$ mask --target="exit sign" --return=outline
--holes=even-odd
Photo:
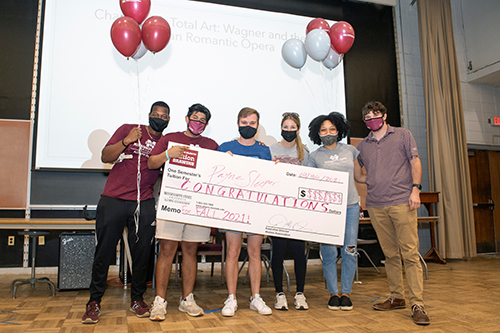
[[[500,117],[491,117],[493,118],[489,118],[488,121],[492,126],[500,126]]]

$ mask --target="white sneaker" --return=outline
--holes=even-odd
[[[196,304],[193,293],[190,293],[186,298],[184,301],[181,296],[179,308],[178,306],[179,311],[186,313],[191,316],[195,317],[204,315],[204,313],[203,309]]]
[[[150,320],[155,321],[161,321],[165,320],[167,301],[165,300],[160,296],[156,296],[150,309]]]
[[[234,315],[237,310],[238,305],[237,304],[237,300],[235,299],[233,294],[229,295],[224,303],[225,304],[221,312],[222,316],[229,317],[235,316]]]
[[[258,312],[259,314],[264,315],[268,315],[272,314],[272,311],[270,307],[266,305],[266,304],[262,298],[259,294],[255,294],[255,296],[254,297],[250,299],[250,309]]]
[[[308,304],[307,304],[305,296],[301,292],[297,292],[295,296],[295,300],[294,304],[296,309],[299,310],[308,310],[309,308]]]
[[[274,308],[278,310],[288,310],[287,300],[285,294],[282,292],[281,292],[276,295],[276,299],[274,304]]]

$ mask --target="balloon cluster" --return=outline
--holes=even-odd
[[[143,23],[149,13],[151,5],[150,0],[120,0],[120,8],[125,16],[116,19],[111,28],[111,38],[114,46],[125,57],[131,57],[136,60],[140,59],[148,50],[154,53],[163,50],[169,42],[171,34],[170,26],[166,20],[159,16],[151,16]]]
[[[300,69],[304,66],[308,55],[313,59],[317,61],[321,61],[324,66],[331,70],[337,66],[342,60],[343,56],[351,47],[354,41],[355,36],[354,31],[351,25],[344,21],[340,21],[331,26],[322,18],[315,18],[307,25],[305,43],[303,43],[300,39],[294,38],[287,40],[282,47],[282,56],[285,62],[293,68]]]

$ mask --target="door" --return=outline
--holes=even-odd
[[[500,239],[500,216],[498,216],[500,212],[500,208],[495,209],[495,202],[500,203],[500,152],[480,150],[471,150],[469,153],[469,161],[471,180],[473,205],[476,237],[477,249],[477,253],[494,252],[498,252],[498,243]]]

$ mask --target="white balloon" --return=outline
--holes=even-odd
[[[330,49],[331,43],[330,38],[328,34],[325,30],[319,29],[314,29],[309,32],[306,37],[305,42],[305,47],[308,55],[313,59],[317,61],[320,61],[326,58]]]
[[[339,65],[343,58],[343,54],[340,54],[336,53],[334,49],[332,48],[331,47],[327,56],[322,62],[325,67],[331,70],[337,66],[338,65]]]
[[[293,38],[288,40],[283,44],[281,52],[282,52],[282,56],[285,62],[292,67],[299,69],[303,67],[306,61],[307,57],[306,50],[304,44],[301,40]]]
[[[142,41],[139,47],[132,57],[134,60],[138,60],[144,56],[148,50],[147,49]]]

